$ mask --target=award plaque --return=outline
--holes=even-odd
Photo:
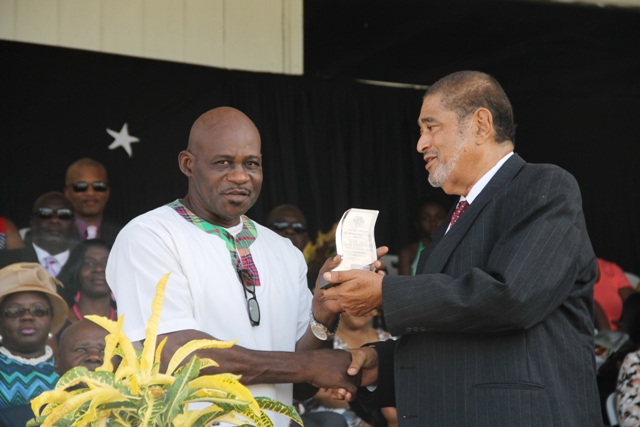
[[[342,217],[336,230],[336,245],[337,253],[342,256],[341,263],[331,271],[344,271],[354,269],[370,270],[372,265],[377,259],[377,254],[374,233],[375,224],[378,214],[378,210],[370,210],[353,208],[346,211]],[[321,288],[325,289],[333,286],[321,277]]]

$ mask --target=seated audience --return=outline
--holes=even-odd
[[[55,360],[54,366],[57,373],[61,376],[70,369],[79,366],[83,366],[92,371],[101,366],[104,360],[105,338],[109,332],[97,324],[89,320],[83,319],[70,326],[63,332],[59,341],[58,350]]]
[[[294,246],[302,252],[310,240],[308,232],[307,223],[306,219],[303,213],[295,206],[287,204],[283,204],[276,207],[268,214],[266,222],[267,227],[284,237],[290,239]]]
[[[69,257],[69,251],[73,244],[71,238],[74,227],[74,217],[72,204],[63,194],[56,192],[50,192],[41,196],[35,201],[31,218],[31,230],[23,248],[0,251],[0,268],[19,262],[39,262],[52,276],[56,277]]]
[[[46,343],[50,335],[58,331],[65,321],[67,314],[67,306],[63,299],[56,292],[57,281],[42,267],[36,263],[16,263],[0,270],[0,379],[0,408],[7,408],[27,404],[42,392],[54,388],[59,375],[54,371],[53,351]]]
[[[346,313],[342,313],[339,325],[336,331],[333,344],[334,349],[341,349],[358,348],[368,343],[386,340],[392,338],[391,334],[383,329],[373,327],[372,322],[376,314],[376,310],[364,316],[357,317]],[[307,405],[307,410],[316,411],[334,411],[343,415],[347,422],[349,427],[366,427],[372,425],[359,417],[349,406],[348,402],[330,399],[330,391],[325,392],[321,391],[316,394],[313,401]],[[390,427],[397,426],[397,420],[395,408],[382,408],[380,415],[386,420],[386,424]],[[373,414],[368,414],[367,418],[371,418]]]
[[[414,275],[418,261],[420,252],[432,242],[431,235],[438,227],[446,217],[449,208],[444,201],[439,198],[433,197],[429,197],[422,200],[419,204],[414,221],[414,225],[419,235],[419,240],[402,248],[400,251],[398,259],[398,275]]]
[[[599,330],[618,330],[622,323],[622,319],[623,305],[626,299],[635,292],[624,272],[617,264],[597,257],[598,269],[598,277],[594,287],[594,294],[596,321],[596,328]],[[626,330],[623,326],[622,330]]]
[[[81,241],[72,250],[68,260],[58,277],[64,287],[59,289],[59,293],[65,300],[70,308],[67,321],[62,330],[71,324],[82,320],[84,316],[90,314],[102,316],[113,320],[117,319],[114,299],[105,278],[105,269],[110,250],[105,242],[97,239]]]
[[[108,332],[100,326],[88,320],[82,320],[69,327],[62,335],[54,364],[54,370],[61,376],[73,367],[84,366],[91,371],[102,365],[105,345],[105,338]],[[23,426],[34,417],[30,404],[26,404],[0,411],[0,427],[6,427]]]
[[[112,246],[118,233],[123,225],[104,217],[104,213],[110,194],[110,188],[108,182],[106,169],[101,163],[89,158],[82,158],[71,164],[67,169],[64,193],[74,206],[75,212],[75,227],[73,239],[81,240],[100,238]]]
[[[24,243],[15,224],[10,220],[4,217],[0,217],[0,250],[5,249],[13,249],[20,248],[24,247]]]

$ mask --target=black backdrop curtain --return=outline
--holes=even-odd
[[[312,228],[326,231],[350,206],[380,210],[376,231],[377,243],[389,245],[393,254],[413,239],[412,215],[415,202],[426,194],[442,194],[428,185],[424,164],[414,148],[418,137],[417,119],[422,96],[421,91],[370,86],[352,82],[235,71],[5,41],[0,41],[0,118],[1,130],[0,214],[12,219],[20,226],[27,226],[32,203],[43,192],[63,189],[66,166],[80,157],[93,157],[107,166],[112,192],[107,215],[123,221],[185,195],[187,182],[178,169],[177,153],[186,147],[190,126],[201,113],[218,106],[229,105],[244,111],[256,124],[262,135],[265,180],[260,198],[248,215],[261,222],[271,208],[283,202],[298,205],[306,214]],[[575,174],[581,186],[590,234],[598,255],[619,263],[625,270],[640,272],[640,259],[638,215],[640,200],[636,193],[640,179],[636,165],[640,152],[635,124],[638,113],[638,86],[628,87],[630,80],[608,82],[608,87],[590,85],[597,79],[566,85],[565,76],[555,83],[540,75],[511,78],[495,73],[513,102],[518,126],[515,149],[526,161],[555,163]],[[126,122],[130,133],[141,141],[132,145],[132,158],[121,148],[107,149],[113,140],[106,128],[119,132]]]

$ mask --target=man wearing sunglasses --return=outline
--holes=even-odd
[[[268,215],[266,222],[267,227],[283,237],[288,238],[293,244],[297,248],[302,252],[310,239],[308,231],[306,218],[300,209],[293,205],[286,204],[275,207]]]
[[[30,223],[31,229],[25,240],[25,247],[18,249],[0,251],[0,268],[18,262],[38,262],[52,274],[55,278],[68,259],[70,249],[73,245],[72,237],[74,230],[74,213],[73,204],[60,192],[49,192],[39,197],[34,203]]]
[[[195,352],[200,356],[214,359],[221,367],[202,370],[204,374],[227,372],[242,375],[242,380],[256,396],[268,396],[288,404],[292,402],[292,383],[313,382],[317,387],[341,384],[355,392],[346,371],[351,359],[349,352],[331,350],[331,336],[338,323],[337,305],[327,304],[312,296],[306,284],[306,265],[301,252],[289,241],[245,216],[259,196],[263,178],[260,134],[252,121],[240,111],[229,107],[220,107],[203,114],[192,126],[187,149],[179,154],[179,166],[188,179],[188,191],[185,197],[137,217],[123,228],[111,252],[106,272],[107,280],[115,294],[119,310],[126,318],[125,331],[131,340],[144,339],[146,322],[149,317],[157,280],[170,271],[158,332],[168,338],[161,359],[166,362],[180,346],[194,339],[238,340],[238,344],[229,349],[208,349]],[[274,414],[273,419],[277,427],[290,425],[286,418]]]
[[[66,173],[66,184],[64,190],[64,194],[73,204],[75,211],[75,229],[73,237],[75,241],[97,238],[104,240],[111,247],[118,233],[122,227],[118,222],[105,217],[104,212],[110,196],[110,188],[108,182],[106,169],[101,163],[89,158],[83,158],[76,161],[69,166]]]

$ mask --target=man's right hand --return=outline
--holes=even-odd
[[[353,378],[359,378],[360,386],[369,386],[377,383],[378,373],[378,358],[377,351],[372,347],[362,347],[354,349],[348,349],[352,356],[352,360],[347,370],[347,374]],[[331,392],[331,398],[338,400],[345,400],[349,401],[355,399],[355,393],[343,388],[334,388]]]
[[[356,395],[357,389],[360,385],[360,378],[359,367],[352,376],[346,372],[353,366],[360,366],[360,362],[354,365],[352,360],[352,356],[348,351],[327,349],[325,350],[316,350],[305,352],[311,358],[307,372],[309,377],[306,381],[315,386],[324,390],[333,389],[338,389],[343,390],[342,394],[349,400]]]

